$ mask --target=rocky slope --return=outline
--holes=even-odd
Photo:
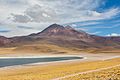
[[[52,24],[41,32],[35,34],[31,34],[27,36],[23,36],[8,38],[1,36],[0,37],[0,45],[1,47],[6,46],[15,46],[29,44],[39,44],[39,42],[49,43],[52,44],[64,47],[68,47],[83,48],[96,48],[111,47],[120,48],[120,37],[104,37],[93,35],[91,35],[83,31],[78,31],[69,26],[65,26],[65,27],[61,25],[56,24]]]

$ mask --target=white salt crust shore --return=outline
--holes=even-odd
[[[39,56],[17,56],[5,57],[7,56],[3,57],[4,56],[0,57],[0,59],[7,59],[20,58],[42,58],[55,57],[82,57],[84,56],[76,55],[43,55]]]
[[[85,56],[83,59],[79,59],[67,60],[58,61],[48,62],[42,62],[32,63],[28,64],[16,65],[11,66],[1,67],[0,70],[9,69],[22,68],[30,66],[39,66],[53,64],[62,63],[71,62],[82,61],[87,59]],[[68,55],[67,57],[69,57]],[[53,56],[52,55],[52,57],[53,57]],[[60,57],[61,57],[61,56],[60,55]],[[74,55],[74,57],[75,57],[75,56]],[[80,55],[80,57],[81,57],[81,56]]]
[[[79,55],[43,55],[39,56],[41,55],[37,56],[24,56],[26,55],[22,56],[17,56],[13,57],[15,56],[9,57],[0,57],[0,59],[6,59],[21,58],[39,58],[54,57],[83,57],[83,59],[79,59],[69,60],[58,61],[48,62],[40,62],[27,64],[19,65],[10,66],[2,67],[1,66],[0,70],[8,69],[12,69],[15,68],[13,69],[18,68],[22,68],[30,66],[38,66],[43,65],[56,64],[60,63],[73,62],[78,62],[79,61],[80,62],[89,61],[104,60],[112,59],[116,58],[120,58],[120,55],[116,55],[112,54],[113,55],[108,55],[104,54],[106,55],[102,54],[104,55],[99,54],[95,55],[97,54],[81,54]]]

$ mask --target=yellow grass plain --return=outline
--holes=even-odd
[[[115,58],[117,59],[112,59],[101,61],[103,60],[95,61],[79,62],[80,61],[73,62],[55,63],[57,64],[42,65],[30,66],[22,68],[14,68],[14,67],[11,69],[1,69],[0,72],[0,80],[49,80],[65,76],[72,74],[73,74],[86,71],[100,69],[100,68],[104,68],[117,65],[120,64],[120,58]],[[75,76],[75,79],[74,78],[66,79],[66,80],[95,80],[94,77],[95,77],[94,74],[99,75],[99,72],[97,72],[95,73],[87,74],[88,76],[89,74],[92,78],[93,79],[89,78],[89,76],[87,78],[89,79],[86,79],[76,78]],[[110,69],[111,71],[115,71],[114,72],[115,73],[119,72],[120,67],[119,67],[115,68],[115,70],[113,68],[112,70]],[[106,70],[102,73],[106,73],[110,70]],[[86,78],[86,75],[86,74],[84,75],[81,76],[84,77],[85,75],[85,78]],[[102,80],[101,78],[100,80]]]
[[[80,74],[76,76],[72,76],[67,78],[61,79],[64,80],[120,80],[120,66],[116,67],[114,67],[110,69],[103,70],[95,72],[88,73],[84,74]]]

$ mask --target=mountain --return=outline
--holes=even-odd
[[[0,46],[5,46],[9,44],[10,42],[10,41],[7,37],[1,36],[0,37]]]
[[[53,24],[51,25],[45,29],[41,32],[36,34],[32,34],[30,35],[31,37],[42,38],[58,38],[66,40],[79,40],[87,42],[92,42],[93,39],[90,37],[90,35],[83,31],[78,31],[69,26],[64,26],[66,27],[57,24]]]
[[[102,48],[109,47],[116,48],[120,48],[120,37],[105,37],[93,35],[91,35],[83,31],[78,31],[73,28],[69,26],[65,26],[65,27],[61,25],[55,24],[53,24],[51,25],[42,31],[38,33],[31,34],[26,36],[22,36],[7,38],[3,36],[0,36],[0,45],[1,47],[6,46],[12,47],[13,46],[32,45],[30,44],[50,44],[59,46],[64,47],[69,47],[81,49],[82,47],[82,49],[93,48],[99,48],[97,49]]]

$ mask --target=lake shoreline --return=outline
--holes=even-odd
[[[8,59],[17,58],[37,58],[52,57],[71,57],[72,56],[83,57],[83,59],[68,60],[59,61],[47,62],[33,63],[20,65],[10,66],[5,67],[1,67],[0,70],[4,69],[2,70],[6,69],[10,69],[14,68],[15,69],[19,68],[23,68],[35,66],[42,66],[46,65],[47,66],[48,65],[59,64],[63,63],[61,64],[69,63],[80,62],[95,61],[104,60],[102,61],[115,58],[119,58],[120,57],[119,53],[118,55],[114,54],[109,55],[111,54],[108,55],[104,54],[100,55],[102,54],[83,54],[75,55],[77,54],[73,55],[66,55],[62,54],[64,55],[60,54],[62,55],[36,55],[38,56],[32,55],[27,55],[21,56],[17,55],[19,56],[14,56],[14,55],[10,57],[6,56],[1,56],[0,59],[10,58]]]
[[[86,59],[86,58],[82,56],[80,56],[76,55],[78,56],[73,55],[75,56],[71,55],[67,55],[61,56],[63,55],[59,56],[61,55],[57,56],[59,55],[55,56],[57,55],[52,56],[48,56],[44,55],[45,56],[26,56],[22,57],[24,56],[12,57],[0,57],[1,61],[3,59],[23,59],[21,58],[26,59],[33,59],[40,58],[40,59],[44,58],[42,59],[47,58],[65,58],[69,57],[67,58],[72,57],[78,57],[79,59],[73,59],[63,60],[53,61],[43,62],[39,62],[29,63],[17,65],[8,66],[0,67],[0,69],[4,68],[2,69],[8,69],[18,67],[31,66],[44,65],[51,64],[52,62],[52,64],[56,63],[69,62],[81,60]],[[80,58],[81,58],[82,59],[80,59]]]

